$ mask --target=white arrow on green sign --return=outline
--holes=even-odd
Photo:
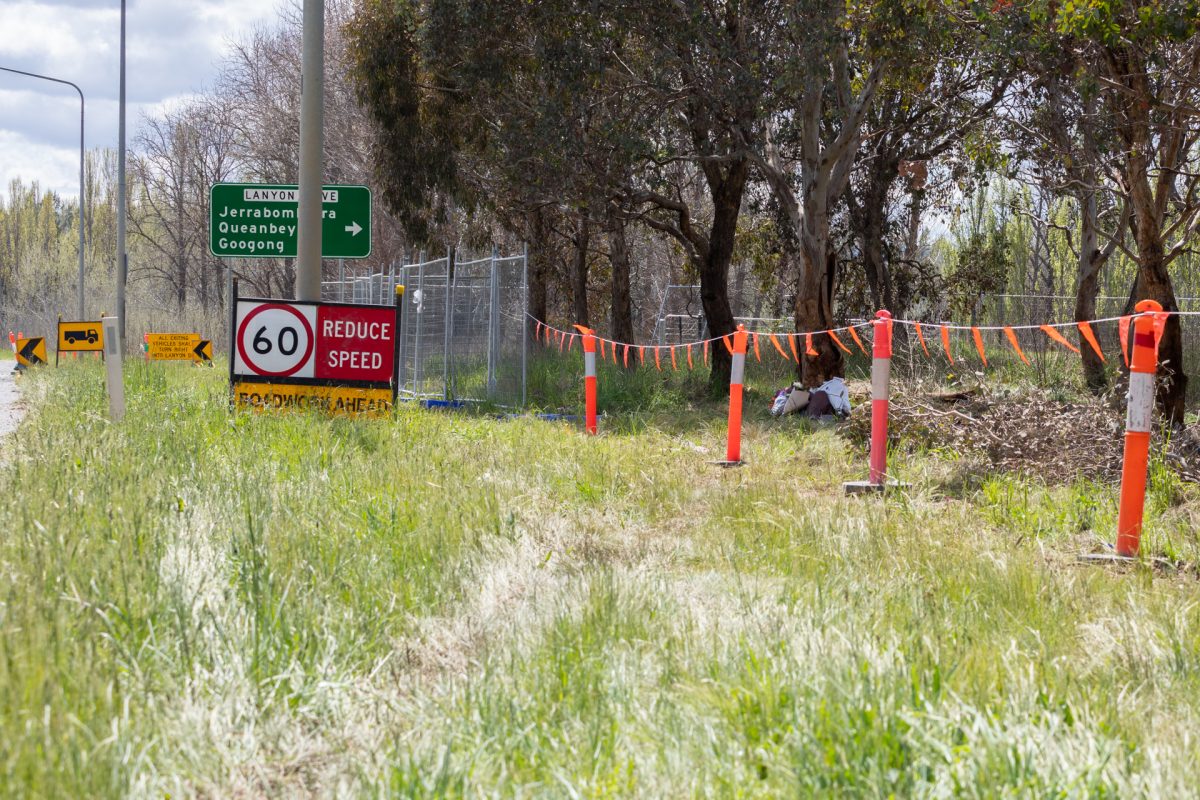
[[[294,185],[216,183],[210,189],[210,251],[217,257],[295,257],[297,253],[298,186]],[[322,188],[322,257],[327,258],[366,258],[371,253],[371,193],[369,187],[353,185],[329,185]]]

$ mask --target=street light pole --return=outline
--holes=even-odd
[[[121,0],[120,39],[118,156],[117,271],[117,282],[116,301],[120,335],[123,346],[126,334],[126,293],[127,271],[126,236],[126,145],[125,141],[126,127],[126,81],[125,58],[126,0]]]
[[[85,156],[84,143],[84,96],[79,86],[72,82],[35,73],[4,67],[0,67],[3,71],[46,80],[70,86],[76,90],[80,99],[80,140],[79,175],[79,243],[78,266],[78,319],[83,321],[85,313],[85,291],[84,287],[85,273],[85,223],[84,160]]]
[[[324,0],[303,0],[302,58],[299,159],[297,262],[295,280],[295,296],[297,300],[319,301],[322,266],[323,90],[323,48]]]

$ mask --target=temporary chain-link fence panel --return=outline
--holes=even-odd
[[[397,285],[405,285],[404,308],[398,333],[399,366],[397,376],[399,396],[404,399],[484,402],[513,407],[523,405],[526,400],[527,329],[523,322],[527,290],[527,254],[501,257],[495,253],[484,258],[459,258],[457,254],[395,266],[379,272],[323,283],[324,299],[361,303],[390,303]]]
[[[671,285],[665,287],[656,318],[652,341],[656,345],[667,345],[700,340],[710,337],[702,305],[699,285]],[[764,295],[745,285],[740,294],[731,290],[730,302],[736,324],[742,324],[751,330],[783,332],[794,330],[794,321],[788,317],[763,315],[763,310],[774,311]]]

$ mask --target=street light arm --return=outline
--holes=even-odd
[[[76,90],[79,95],[82,103],[84,99],[83,92],[77,84],[69,81],[35,73],[20,70],[12,68],[0,67],[0,71],[2,71],[43,79],[70,86]]]
[[[85,177],[85,142],[84,138],[85,100],[81,88],[73,82],[48,76],[12,68],[0,67],[1,71],[32,77],[70,86],[77,91],[80,101],[80,138],[79,187],[78,207],[79,211],[78,295],[77,299],[79,320],[84,319],[85,309],[85,292],[84,288],[85,272]]]

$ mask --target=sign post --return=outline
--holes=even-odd
[[[294,257],[298,256],[299,192],[296,185],[217,183],[210,188],[210,250],[214,256],[243,258]],[[355,259],[368,258],[372,249],[372,197],[369,187],[353,185],[329,185],[322,188],[322,257]]]

